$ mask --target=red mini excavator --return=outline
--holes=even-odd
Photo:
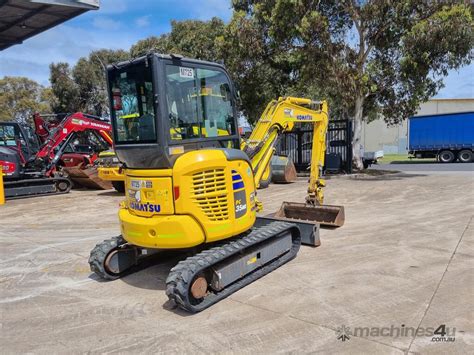
[[[81,113],[74,113],[65,117],[61,120],[55,120],[45,121],[39,114],[34,117],[35,131],[26,125],[15,122],[0,122],[0,164],[3,168],[5,196],[8,199],[49,194],[68,193],[72,186],[72,180],[79,181],[85,186],[97,185],[97,183],[89,182],[90,178],[83,168],[93,163],[100,151],[108,149],[112,146],[111,127],[108,122],[97,117]]]

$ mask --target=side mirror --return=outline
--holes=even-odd
[[[240,87],[239,83],[235,82],[234,81],[233,86],[234,86],[235,100],[237,104],[239,107],[242,106],[242,102],[240,92]]]
[[[238,107],[242,107],[242,101],[240,93],[240,90],[236,90],[236,99],[235,97]]]

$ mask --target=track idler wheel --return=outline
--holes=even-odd
[[[63,192],[67,191],[70,186],[69,184],[68,186],[68,183],[64,181],[61,181],[57,183],[57,185],[58,191]]]
[[[114,280],[124,275],[131,267],[137,263],[137,249],[131,246],[127,245],[125,240],[121,235],[97,244],[91,252],[89,259],[90,270],[102,278],[108,280]]]
[[[207,279],[203,276],[198,276],[194,281],[191,286],[190,290],[193,297],[198,300],[203,298],[206,296],[208,287],[208,283]]]

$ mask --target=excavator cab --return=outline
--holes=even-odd
[[[128,62],[117,64],[108,68],[109,91],[111,95],[112,116],[115,150],[119,159],[128,168],[144,169],[159,168],[171,168],[179,155],[189,151],[207,148],[239,148],[240,140],[237,130],[235,92],[226,70],[219,64],[154,54]]]

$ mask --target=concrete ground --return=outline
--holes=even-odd
[[[474,172],[474,163],[451,163],[447,164],[441,163],[419,162],[410,162],[406,163],[400,163],[378,164],[372,165],[370,169],[381,170],[393,170],[400,171],[408,173],[417,173],[429,175],[451,174],[458,175],[473,176]]]
[[[125,278],[111,282],[102,282],[89,272],[88,255],[95,243],[119,233],[116,212],[120,196],[110,191],[74,191],[67,195],[9,201],[0,210],[0,293],[2,353],[122,353],[126,352],[199,353],[306,353],[313,352],[336,353],[470,353],[474,344],[474,222],[473,175],[455,175],[392,174],[381,176],[359,176],[355,178],[333,178],[327,182],[326,203],[346,206],[346,223],[341,229],[321,231],[322,245],[318,248],[303,247],[296,259],[200,314],[190,315],[171,307],[164,292],[166,275],[180,257],[165,254],[158,263]],[[290,185],[273,185],[259,193],[268,213],[276,210],[283,200],[303,201],[307,183],[302,179]],[[427,328],[436,328],[444,324],[449,330],[448,336],[455,342],[432,341],[433,337],[422,333]],[[412,335],[419,328],[419,336]]]

